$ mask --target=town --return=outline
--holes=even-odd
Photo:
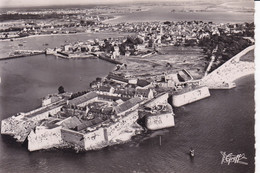
[[[4,40],[7,39],[13,40],[13,39],[25,37],[33,35],[58,34],[68,34],[84,32],[97,32],[107,30],[112,25],[104,23],[104,21],[109,20],[115,18],[114,15],[117,14],[130,13],[134,11],[142,11],[142,7],[138,7],[130,9],[129,8],[107,7],[98,6],[94,8],[67,8],[55,10],[51,9],[34,9],[27,11],[19,10],[15,10],[4,11],[0,13],[1,24],[0,25],[0,39]]]

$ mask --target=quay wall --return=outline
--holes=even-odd
[[[146,117],[146,123],[145,121],[146,127],[150,130],[155,130],[171,127],[175,126],[174,118],[174,114],[172,113],[164,113],[166,114],[161,114],[149,116]]]
[[[231,83],[235,80],[241,77],[246,75],[253,74],[255,70],[254,63],[252,62],[242,61],[239,59],[250,51],[254,50],[255,46],[254,45],[249,47],[248,47],[239,53],[229,60],[212,72],[206,76],[201,79],[201,84],[206,86],[210,89],[226,89],[227,84]]]
[[[178,107],[194,102],[205,98],[210,96],[210,93],[208,87],[202,87],[197,89],[196,89],[182,93],[183,94],[172,95],[172,104],[174,107]]]

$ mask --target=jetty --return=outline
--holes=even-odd
[[[38,50],[15,50],[15,51],[8,56],[9,57],[0,58],[0,60],[4,60],[11,59],[20,58],[24,57],[38,55],[46,53],[44,52],[46,51]]]

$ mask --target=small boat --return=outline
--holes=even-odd
[[[18,46],[22,46],[24,45],[20,43],[19,45],[18,43]]]
[[[190,151],[190,156],[193,157],[195,156],[194,149],[191,148]]]

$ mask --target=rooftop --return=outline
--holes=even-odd
[[[150,84],[148,81],[144,80],[138,79],[137,84],[137,86],[144,87]]]
[[[69,100],[69,104],[72,105],[78,105],[85,102],[97,97],[98,97],[97,93],[93,92],[90,92],[88,93],[78,97],[71,100]]]
[[[80,124],[81,124],[81,121],[75,116],[71,117],[70,117],[64,120],[61,124],[61,126],[65,127],[69,129],[73,129],[74,128]]]
[[[124,76],[115,75],[111,73],[107,76],[108,79],[112,79],[117,80],[123,82],[128,83],[128,80],[123,77]]]
[[[130,109],[142,101],[143,100],[137,97],[135,98],[133,98],[128,100],[122,104],[118,106],[117,105],[114,109],[117,114],[124,112]]]
[[[25,118],[31,118],[43,113],[56,108],[64,104],[64,102],[61,102],[55,105],[51,106],[41,109],[38,111],[32,113],[28,115],[25,115]]]

